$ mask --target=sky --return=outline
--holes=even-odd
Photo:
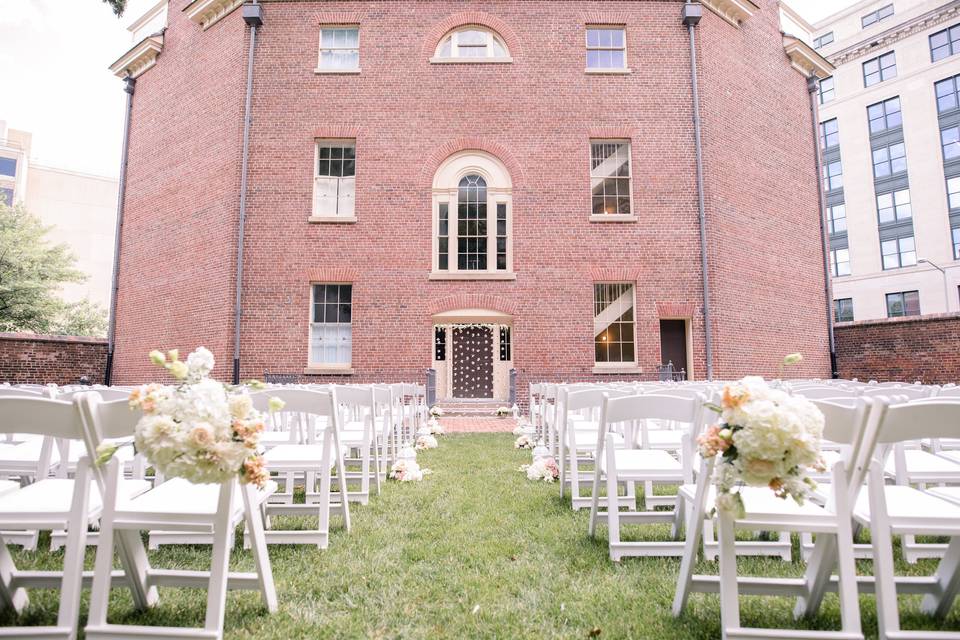
[[[129,0],[127,14],[119,20],[102,0],[3,0],[0,15],[0,77],[5,78],[0,94],[0,120],[5,120],[8,127],[33,133],[32,159],[40,164],[113,177],[119,175],[125,98],[121,80],[109,73],[108,66],[134,44],[126,26],[153,4],[153,0]],[[853,5],[857,0],[787,0],[810,23]]]

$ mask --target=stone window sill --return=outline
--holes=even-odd
[[[511,281],[516,280],[516,273],[500,272],[430,272],[428,280],[442,281],[446,280],[450,281],[477,280],[500,281]]]
[[[351,69],[338,69],[316,68],[313,73],[320,75],[357,75],[361,73],[361,68]]]
[[[303,373],[306,375],[350,375],[354,374],[354,369],[349,365],[310,365],[305,368]]]
[[[513,63],[513,57],[498,57],[476,58],[462,58],[450,57],[446,58],[436,57],[432,57],[428,60],[432,64],[509,64]]]
[[[311,216],[307,219],[309,223],[333,223],[350,224],[358,222],[356,216]]]
[[[590,218],[590,222],[610,223],[617,222],[623,222],[634,223],[638,221],[638,217],[636,215],[628,214],[591,214]]]
[[[594,366],[592,372],[596,374],[643,374],[643,369],[635,365],[625,364],[619,365],[598,365],[600,364]]]
[[[632,73],[631,68],[608,68],[604,69],[598,68],[585,68],[585,74],[592,75],[628,75]]]

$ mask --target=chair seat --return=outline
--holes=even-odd
[[[287,470],[320,469],[322,464],[324,446],[320,444],[305,445],[295,444],[286,444],[276,446],[265,453],[264,458],[267,468],[273,471]],[[335,461],[335,456],[331,456],[329,467],[333,468]]]
[[[364,432],[361,430],[345,430],[341,432],[340,437],[341,444],[345,446],[359,446],[363,444],[364,438]]]
[[[614,458],[618,478],[622,480],[634,477],[661,477],[665,476],[681,478],[683,469],[681,463],[664,450],[637,449],[615,449]],[[601,458],[601,467],[606,469],[606,455]]]
[[[935,496],[949,501],[960,506],[960,486],[954,486],[938,487],[940,486],[925,488],[925,492]]]
[[[684,432],[679,430],[661,429],[655,429],[647,432],[647,443],[650,448],[665,448],[667,447],[675,449],[680,447],[682,443]]]
[[[598,438],[598,434],[597,430],[579,430],[574,432],[575,445],[578,450],[584,449],[594,451],[596,448]],[[614,439],[617,446],[622,446],[625,440],[621,434],[613,434]]]
[[[260,434],[260,443],[266,446],[275,446],[281,444],[291,444],[291,433],[286,431],[268,431]]]
[[[908,449],[903,452],[906,463],[906,473],[910,477],[932,474],[938,477],[949,476],[955,476],[960,482],[960,452],[943,452],[939,455],[918,449]],[[896,467],[895,456],[891,454],[886,461],[884,469],[885,473],[891,476],[896,475]]]
[[[216,513],[221,485],[214,483],[196,484],[182,478],[173,478],[158,485],[151,490],[140,495],[118,500],[118,512],[135,512],[146,515],[153,515],[181,514],[185,516],[200,515],[212,516]],[[264,488],[257,491],[259,504],[277,490],[277,484],[270,480]],[[243,512],[243,501],[238,491],[234,495],[233,505],[234,517]]]
[[[895,485],[884,486],[886,509],[891,520],[904,519],[919,521],[942,521],[947,519],[960,520],[960,505],[954,504],[929,492],[919,490],[908,486]],[[869,492],[865,490],[860,492],[853,513],[854,517],[863,524],[868,524],[870,520]]]
[[[34,483],[15,491],[0,495],[0,521],[5,516],[41,516],[64,515],[70,512],[73,499],[74,483],[73,479],[56,479],[50,478]],[[118,494],[121,499],[128,499],[148,491],[151,486],[149,481],[124,479],[119,483]],[[91,513],[99,511],[102,505],[99,488],[92,483],[89,502]]]
[[[20,483],[16,481],[6,480],[0,480],[0,496],[20,489],[21,487]]]
[[[822,507],[808,501],[801,505],[791,498],[784,499],[777,497],[773,491],[766,487],[748,487],[740,487],[741,495],[746,509],[746,520],[762,520],[770,517],[779,518],[794,516],[798,516],[806,518],[818,518],[834,519],[833,515]],[[678,491],[689,503],[695,499],[696,484],[687,484],[680,487]],[[708,513],[714,509],[716,492],[715,487],[711,485],[709,489],[705,508]]]

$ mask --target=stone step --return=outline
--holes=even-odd
[[[504,406],[510,406],[503,402],[491,401],[487,400],[469,401],[444,401],[440,400],[434,406],[441,408],[444,412],[444,417],[495,417],[495,413],[498,408]]]

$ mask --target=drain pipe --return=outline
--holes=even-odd
[[[702,278],[703,302],[704,337],[707,380],[713,380],[713,339],[710,309],[710,295],[708,269],[703,160],[700,109],[697,69],[695,28],[702,18],[703,10],[700,3],[687,0],[682,11],[682,22],[688,28],[691,70],[692,105],[696,162],[696,173]]]
[[[111,385],[115,343],[117,299],[119,286],[119,277],[121,237],[124,212],[126,180],[128,160],[130,127],[136,79],[127,74],[124,80],[124,90],[127,95],[121,163],[118,188],[118,198],[114,250],[111,298],[108,333],[108,348],[105,367],[104,380],[105,385]]]
[[[240,384],[240,354],[243,276],[244,239],[249,151],[249,140],[251,121],[254,57],[257,29],[263,22],[263,10],[256,0],[251,4],[243,5],[242,17],[250,28],[250,38],[247,67],[245,104],[242,149],[240,196],[238,234],[234,326],[233,372],[232,379],[233,384]]]
[[[826,300],[826,308],[831,374],[834,379],[839,378],[835,340],[832,297],[831,273],[829,258],[830,253],[829,240],[826,225],[826,214],[825,194],[822,181],[822,160],[819,139],[819,116],[817,95],[818,91],[818,78],[814,75],[810,75],[807,80],[813,139],[821,239],[823,254],[824,287]]]

